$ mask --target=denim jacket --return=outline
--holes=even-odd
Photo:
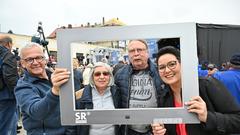
[[[54,95],[51,91],[52,84],[49,80],[36,77],[32,76],[25,70],[24,76],[20,79],[19,80],[15,89],[15,93],[17,101],[21,109],[23,117],[23,123],[24,127],[27,132],[28,135],[43,135],[41,134],[50,135],[60,135],[65,134],[65,128],[61,126],[60,119],[60,109],[59,96]],[[47,72],[49,79],[51,73]]]

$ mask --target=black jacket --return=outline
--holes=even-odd
[[[128,64],[130,65],[125,65],[125,66],[118,70],[114,77],[115,83],[117,87],[118,91],[120,91],[121,95],[121,107],[124,108],[129,108],[130,92],[131,77],[134,71],[133,70],[132,64]],[[152,62],[151,62],[149,58],[148,62],[149,66],[147,70],[149,70],[149,73],[150,75],[153,79],[154,84],[156,88],[157,104],[159,107],[159,102],[160,96],[163,90],[162,88],[162,84],[163,84],[158,73],[158,71],[156,65]]]
[[[186,124],[187,131],[188,135],[227,135],[233,133],[240,133],[240,108],[237,104],[233,97],[230,94],[226,88],[217,80],[211,77],[207,78],[200,78],[199,81],[199,92],[201,97],[205,102],[206,103],[208,112],[207,117],[207,121],[206,123],[194,124]],[[161,99],[161,105],[164,107],[172,107],[174,106],[172,94],[170,90],[169,92],[165,93]],[[167,130],[167,135],[177,135],[176,132],[176,125],[174,124],[166,124],[165,127]]]
[[[112,72],[114,76],[118,70],[125,66],[125,64],[120,62],[119,63],[114,66],[116,67],[114,67]]]
[[[0,46],[0,50],[1,68],[0,79],[2,87],[1,89],[0,87],[0,100],[4,100],[13,99],[15,100],[15,97],[13,92],[16,85],[18,79],[17,64],[15,56],[5,47],[1,45]]]
[[[125,65],[125,66],[118,70],[114,77],[116,86],[117,86],[118,91],[120,91],[121,95],[121,108],[129,108],[130,92],[131,77],[134,71],[131,63],[130,65]],[[156,64],[154,64],[149,58],[148,62],[149,68],[148,66],[149,73],[152,78],[156,89],[156,95],[158,108],[160,106],[160,102],[159,101],[161,97],[159,96],[166,90],[162,89],[163,84],[158,72]],[[127,125],[122,125],[120,130],[121,130],[122,133],[120,134],[127,135],[128,133],[128,129],[129,129]]]
[[[76,104],[78,110],[79,109],[93,109],[92,93],[92,89],[90,85],[87,85],[84,89],[83,94],[80,100],[78,100]],[[81,126],[77,126],[73,128],[74,127],[69,127],[72,129],[73,129],[71,134],[78,135],[89,135],[89,133],[90,125],[79,125]],[[115,108],[119,108],[119,97],[120,99],[119,91],[117,91],[115,86],[111,86],[110,90],[112,95],[113,101]],[[119,126],[116,125],[115,128],[115,135],[119,135]]]

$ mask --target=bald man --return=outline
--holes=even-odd
[[[17,133],[16,128],[17,130],[17,121],[16,106],[16,102],[14,94],[14,89],[16,85],[18,79],[17,64],[15,57],[11,52],[12,46],[12,39],[8,36],[0,34],[0,70],[1,68],[0,75],[0,125],[0,135],[16,135]]]

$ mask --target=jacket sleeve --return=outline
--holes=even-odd
[[[32,86],[31,84],[25,83],[21,83],[22,80],[20,79],[16,88],[15,89],[15,93],[17,101],[22,111],[26,113],[32,118],[36,120],[42,120],[47,117],[48,117],[50,113],[55,113],[54,110],[59,104],[59,96],[56,96],[49,90],[44,97],[41,97],[36,87]]]
[[[17,64],[16,60],[14,56],[15,55],[10,54],[10,52],[9,52],[4,59],[2,67],[3,74],[3,78],[4,84],[7,84],[5,85],[9,88],[8,89],[13,91],[18,79]]]
[[[233,97],[228,91],[223,84],[218,81],[217,79],[211,77],[202,82],[200,80],[200,94],[202,98],[203,98],[207,105],[208,113],[207,117],[207,121],[205,125],[206,130],[217,131],[218,134],[239,133],[240,131],[240,108],[237,104]]]

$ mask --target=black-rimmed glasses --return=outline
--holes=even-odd
[[[35,61],[34,60],[37,62],[41,62],[46,59],[45,58],[44,56],[36,56],[38,57],[30,58],[32,57],[24,59],[23,60],[29,64],[31,64]]]
[[[158,65],[158,69],[160,73],[161,71],[161,73],[165,72],[166,68],[166,67],[172,70],[173,69],[175,69],[177,64],[177,61],[171,61],[169,62],[165,65],[166,64]]]

